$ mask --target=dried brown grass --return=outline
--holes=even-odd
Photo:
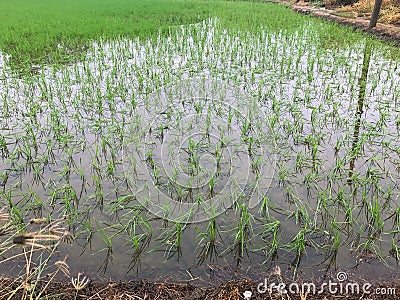
[[[379,22],[386,24],[400,25],[400,0],[383,0],[379,20]],[[361,0],[356,3],[352,5],[348,6],[344,6],[337,9],[339,11],[345,12],[352,13],[359,17],[363,17],[370,18],[375,2],[375,0]],[[335,0],[324,0],[332,5]]]

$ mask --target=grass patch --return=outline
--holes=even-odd
[[[357,39],[357,35],[352,34],[350,30],[344,29],[332,24],[325,24],[305,16],[301,16],[293,12],[289,8],[271,3],[243,1],[161,0],[127,0],[115,1],[101,0],[97,1],[89,0],[82,1],[72,0],[67,2],[59,0],[48,1],[34,0],[0,1],[0,49],[10,55],[9,62],[13,69],[18,69],[20,73],[30,73],[32,65],[66,63],[82,58],[91,42],[100,38],[111,39],[119,37],[132,37],[149,38],[157,36],[160,30],[166,35],[171,26],[185,24],[196,23],[211,17],[218,17],[225,26],[243,30],[247,29],[251,30],[263,26],[275,31],[283,30],[288,31],[300,30],[301,26],[307,22],[312,22],[326,32],[326,38],[333,42],[351,41]]]
[[[11,56],[11,64],[25,68],[32,64],[38,64],[42,62],[59,63],[67,62],[81,54],[82,50],[86,50],[89,42],[100,38],[133,37],[150,37],[158,34],[159,30],[166,32],[170,26],[184,24],[195,23],[216,15],[228,24],[248,28],[264,23],[276,29],[286,26],[290,23],[285,23],[285,19],[291,18],[291,27],[294,28],[302,22],[302,18],[291,13],[287,12],[284,18],[272,21],[265,15],[280,13],[287,9],[269,4],[242,2],[208,1],[190,0],[186,1],[150,0],[127,0],[115,1],[101,0],[97,1],[89,0],[82,1],[74,0],[66,2],[59,0],[50,1],[32,0],[23,0],[11,1],[7,0],[0,3],[0,48]]]
[[[354,13],[341,11],[335,11],[330,14],[341,17],[350,18],[356,18],[356,15]]]

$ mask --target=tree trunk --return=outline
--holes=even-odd
[[[374,28],[376,26],[380,11],[382,3],[382,0],[375,0],[375,3],[372,15],[370,21],[370,23],[368,29]]]

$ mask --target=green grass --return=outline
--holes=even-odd
[[[270,3],[231,1],[173,0],[121,0],[117,1],[103,0],[72,0],[67,2],[59,0],[46,1],[40,0],[5,0],[0,2],[0,49],[11,56],[10,66],[29,71],[32,64],[51,63],[55,64],[69,62],[80,58],[92,41],[100,38],[133,37],[145,38],[157,35],[160,30],[166,33],[170,26],[184,24],[195,23],[210,17],[218,17],[227,26],[245,29],[250,29],[261,25],[266,26],[271,30],[299,30],[302,24],[312,20],[316,26],[322,24],[322,30],[326,31],[326,41],[333,41],[354,40],[355,36],[350,30],[331,24],[327,25],[322,22],[295,13],[286,7]]]
[[[81,53],[88,45],[89,41],[96,40],[100,37],[111,38],[124,36],[135,37],[148,37],[158,33],[160,29],[165,31],[169,26],[198,22],[212,16],[216,13],[220,16],[224,16],[226,21],[234,23],[238,18],[243,23],[252,23],[251,19],[256,14],[260,20],[261,12],[265,12],[272,8],[261,4],[245,3],[229,3],[213,1],[123,0],[117,1],[101,0],[97,1],[89,0],[74,0],[66,2],[59,0],[46,1],[38,0],[25,0],[9,1],[0,1],[0,49],[11,55],[13,64],[25,67],[31,63],[38,64],[44,61],[57,63],[67,61]],[[58,45],[62,44],[63,48],[59,49]]]

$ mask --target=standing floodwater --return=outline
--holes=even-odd
[[[263,28],[249,32],[225,29],[216,18],[196,24],[173,28],[167,37],[160,35],[156,40],[139,40],[119,39],[112,42],[99,41],[93,44],[84,61],[66,66],[43,67],[36,76],[21,79],[5,67],[7,58],[1,55],[0,116],[0,205],[9,208],[11,220],[28,231],[37,231],[41,224],[27,224],[30,219],[62,219],[73,240],[71,244],[61,243],[51,260],[62,261],[68,254],[68,263],[72,271],[83,271],[93,277],[125,278],[171,276],[181,281],[196,276],[207,282],[209,274],[223,264],[235,266],[242,270],[265,269],[275,265],[294,274],[325,274],[341,268],[372,275],[398,272],[400,216],[399,200],[400,164],[400,90],[399,62],[389,58],[385,48],[361,40],[352,45],[328,45],[317,28],[305,25],[296,32],[275,31]],[[4,263],[13,275],[20,272],[19,266],[10,261]],[[55,238],[41,232],[41,242],[52,243]],[[4,254],[10,257],[19,253],[20,248],[14,246]]]

